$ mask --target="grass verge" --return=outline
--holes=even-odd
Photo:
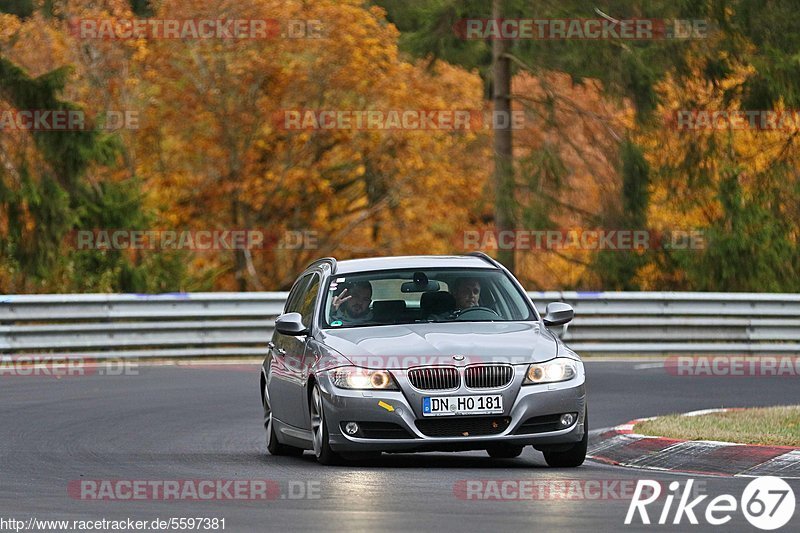
[[[749,444],[792,446],[800,447],[800,405],[747,409],[693,416],[669,415],[636,424],[633,431],[641,434],[688,440],[708,440]]]

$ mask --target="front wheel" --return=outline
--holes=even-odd
[[[342,458],[330,448],[329,436],[322,398],[322,394],[318,384],[315,383],[312,391],[310,405],[311,424],[312,428],[313,449],[318,462],[323,465],[335,465],[342,463]]]
[[[585,414],[584,425],[584,435],[581,441],[575,444],[569,448],[563,451],[545,451],[543,452],[546,463],[551,467],[564,468],[572,468],[580,466],[584,461],[587,453],[588,443],[588,410]]]

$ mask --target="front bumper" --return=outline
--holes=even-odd
[[[425,451],[442,450],[449,451],[483,449],[493,444],[548,446],[580,442],[586,430],[584,421],[586,401],[584,367],[580,363],[578,375],[570,381],[540,385],[521,385],[528,365],[516,365],[514,378],[511,384],[501,389],[471,390],[464,387],[446,393],[424,392],[414,389],[404,376],[405,372],[392,372],[401,389],[396,391],[367,391],[340,389],[332,385],[326,374],[318,375],[332,450],[340,452],[379,451]],[[504,413],[482,417],[502,420],[502,430],[494,434],[484,435],[430,436],[420,430],[416,421],[432,419],[421,415],[422,396],[462,396],[480,394],[502,394]],[[342,424],[351,421],[361,424],[370,423],[395,424],[407,432],[406,438],[369,438],[346,435],[342,430]],[[531,418],[559,415],[565,413],[577,413],[576,421],[570,427],[533,433],[523,433],[522,425]],[[448,416],[435,418],[453,420],[448,423],[458,425],[457,418],[468,422],[476,416]]]

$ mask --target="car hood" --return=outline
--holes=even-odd
[[[549,360],[556,356],[558,344],[553,336],[537,322],[454,322],[450,323],[428,323],[359,327],[336,330],[324,330],[320,333],[319,340],[348,359],[355,365],[371,368],[404,368],[441,364],[469,364],[477,362],[505,362],[520,364]],[[464,356],[454,360],[454,356]]]

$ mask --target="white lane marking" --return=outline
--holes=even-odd
[[[642,370],[656,368],[662,368],[665,366],[663,360],[662,362],[650,363],[646,363],[638,364],[634,366],[634,370]]]
[[[729,410],[725,408],[713,408],[709,409],[706,409],[693,411],[681,414],[683,416],[692,417],[696,416],[700,416],[708,414],[727,412]]]

